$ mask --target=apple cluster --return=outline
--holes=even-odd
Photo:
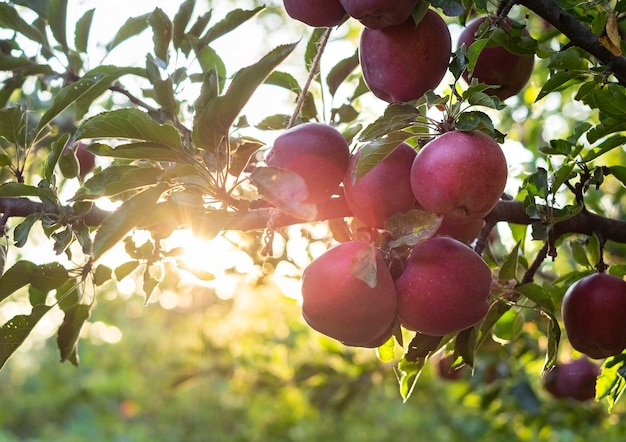
[[[440,84],[447,71],[452,47],[451,36],[446,22],[433,9],[426,9],[425,13],[419,13],[419,21],[414,19],[413,12],[422,10],[421,0],[402,0],[392,2],[385,0],[284,0],[284,7],[290,17],[314,27],[333,27],[350,18],[358,20],[363,26],[359,46],[359,56],[364,81],[374,95],[387,102],[406,102],[420,98],[429,90],[434,89]],[[491,38],[481,50],[472,69],[463,71],[463,77],[469,84],[474,80],[492,86],[486,93],[504,100],[519,93],[529,81],[534,65],[534,55],[514,52]],[[511,30],[512,22],[506,18],[479,17],[470,22],[462,31],[457,42],[457,47],[470,48],[476,40],[495,28],[507,32]],[[524,29],[523,35],[529,35]]]
[[[308,189],[308,203],[316,204],[342,193],[354,218],[375,232],[385,228],[387,221],[396,214],[418,209],[438,214],[445,222],[435,235],[413,246],[403,263],[401,272],[393,277],[387,257],[389,250],[361,240],[343,242],[316,259],[305,269],[302,282],[303,316],[312,328],[349,346],[377,347],[390,338],[397,324],[426,335],[441,336],[458,332],[479,323],[487,313],[492,277],[490,267],[466,244],[476,237],[485,216],[499,200],[507,180],[507,163],[498,143],[484,133],[452,131],[437,136],[418,151],[407,143],[402,143],[361,177],[356,177],[356,166],[362,151],[350,154],[347,142],[338,129],[322,123],[307,122],[288,129],[278,137],[266,157],[267,166],[289,170],[301,176]]]

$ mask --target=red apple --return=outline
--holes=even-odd
[[[511,52],[503,46],[487,46],[480,53],[472,72],[464,71],[463,76],[466,81],[470,82],[472,78],[476,78],[479,82],[500,87],[484,91],[503,100],[519,93],[529,81],[534,65],[534,56],[530,54],[517,54]],[[480,17],[469,23],[459,36],[458,47],[464,44],[468,49],[476,39],[475,35],[482,23],[486,21],[488,17]],[[506,31],[509,26],[505,20],[502,25]]]
[[[477,131],[464,132],[460,131],[451,131],[438,136],[423,147],[415,158],[411,172],[411,187],[418,202],[424,209],[445,216],[449,222],[463,223],[484,218],[498,202],[504,190],[508,175],[508,168],[506,159],[498,143],[487,134]]]
[[[453,354],[439,356],[436,362],[437,364],[437,373],[441,379],[453,381],[462,379],[466,370],[466,366],[463,366],[452,369],[452,364],[455,358]]]
[[[491,271],[481,257],[465,244],[452,238],[434,236],[416,245],[411,252],[403,272],[396,281],[396,287],[398,294],[398,319],[407,329],[414,330],[427,335],[442,336],[455,333],[477,324],[485,317],[488,309],[488,298],[492,281]]]
[[[283,0],[284,7],[288,15],[292,18],[313,27],[332,27],[337,25],[343,21],[347,14],[339,0]]]
[[[440,226],[435,235],[444,236],[448,236],[458,240],[467,244],[471,244],[479,235],[484,225],[484,220],[480,218],[461,223],[453,222],[444,217]]]
[[[566,334],[573,348],[594,359],[600,359],[619,354],[626,348],[626,283],[622,278],[604,273],[597,273],[583,277],[570,286],[566,292],[562,304],[562,317]]]
[[[598,366],[585,357],[566,363],[558,363],[545,375],[544,382],[544,389],[557,398],[571,398],[580,401],[585,401],[595,399],[595,390],[596,380],[601,371]]]
[[[95,167],[95,155],[91,152],[86,149],[86,145],[82,143],[78,143],[75,152],[78,160],[79,166],[79,174],[82,179]]]
[[[383,228],[387,220],[396,213],[403,213],[415,207],[416,201],[411,190],[410,181],[411,166],[417,152],[409,144],[401,143],[394,151],[377,164],[364,175],[356,180],[356,167],[361,151],[357,152],[351,159],[344,180],[344,193],[349,207],[353,215],[368,226],[376,228]]]
[[[417,4],[419,0],[397,0],[393,1],[385,0],[340,0],[340,1],[348,15],[358,20],[365,26],[372,29],[378,29],[402,23],[410,17],[413,10]]]
[[[401,24],[377,30],[366,28],[362,32],[359,51],[363,77],[370,90],[379,98],[388,102],[405,102],[420,98],[425,92],[438,86],[447,71],[451,50],[451,37],[445,21],[433,10],[429,10],[417,26],[412,17]]]
[[[325,200],[334,193],[339,191],[339,185],[343,179],[349,163],[350,154],[347,142],[341,133],[331,126],[321,123],[309,122],[292,127],[276,138],[273,146],[268,153],[266,160],[268,166],[287,169],[300,175],[303,179],[307,186],[309,196],[307,201],[313,203]]]
[[[302,307],[303,317],[312,328],[349,346],[374,347],[381,345],[391,336],[396,315],[397,296],[393,280],[380,250],[371,248],[369,243],[362,241],[351,241],[335,246],[309,264],[303,272],[302,287],[303,302]],[[366,282],[359,275],[369,265],[376,266],[371,269]]]

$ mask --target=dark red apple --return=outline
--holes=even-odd
[[[483,259],[468,246],[453,238],[434,236],[416,245],[411,252],[403,272],[396,281],[398,296],[398,317],[402,325],[409,329],[428,335],[441,336],[455,333],[477,324],[485,317],[488,309],[488,301],[492,280],[491,271]]]
[[[506,159],[498,143],[487,134],[477,131],[451,131],[438,136],[423,147],[415,158],[411,172],[411,187],[418,202],[424,209],[444,216],[450,222],[462,223],[484,218],[498,202],[504,190],[508,176],[508,168]]]
[[[451,221],[444,217],[440,226],[435,234],[441,236],[448,236],[468,244],[472,243],[479,235],[484,225],[484,220],[480,218],[461,223]]]
[[[359,54],[364,81],[372,92],[379,98],[388,102],[405,102],[420,98],[426,92],[437,87],[446,73],[451,53],[451,37],[445,21],[433,10],[429,10],[417,26],[412,17],[401,24],[376,30],[365,28],[361,34]]]
[[[385,0],[340,0],[340,1],[348,15],[358,20],[365,26],[371,29],[378,29],[402,23],[410,17],[419,0],[397,0],[393,1]]]
[[[457,367],[453,369],[452,365],[455,359],[453,354],[439,356],[436,362],[437,364],[437,373],[441,379],[453,381],[462,379],[466,371],[466,366]]]
[[[411,190],[410,181],[411,166],[416,155],[416,150],[406,143],[401,143],[394,151],[377,164],[364,175],[357,180],[356,175],[356,167],[361,151],[352,156],[344,180],[344,193],[349,207],[353,215],[368,226],[376,228],[383,228],[387,220],[396,213],[403,213],[415,207],[416,201]]]
[[[362,241],[351,241],[335,246],[309,264],[303,272],[302,287],[302,311],[304,319],[314,329],[349,346],[368,347],[376,347],[382,344],[391,336],[396,315],[397,295],[391,275],[380,250],[371,248],[369,243]],[[362,279],[359,274],[369,276]]]
[[[544,382],[544,389],[557,398],[570,398],[579,401],[585,401],[595,399],[595,390],[596,380],[601,371],[599,367],[587,358],[583,357],[572,361],[568,363],[558,363],[545,375]]]
[[[292,18],[313,27],[332,27],[337,25],[342,22],[347,15],[339,0],[283,0],[284,7],[288,15]]]
[[[343,179],[349,163],[350,154],[347,142],[341,133],[333,127],[322,123],[309,122],[292,127],[276,138],[273,146],[268,153],[266,160],[268,166],[284,168],[296,173],[302,177],[307,186],[309,196],[307,201],[313,203],[322,201],[340,190],[339,185]]]
[[[82,179],[95,167],[95,155],[91,152],[86,149],[87,146],[82,143],[78,143],[75,150],[76,156],[78,160],[79,166],[79,174]]]
[[[479,82],[500,87],[493,89],[484,90],[488,94],[493,95],[503,100],[519,93],[529,81],[534,65],[534,56],[530,54],[517,54],[511,52],[503,46],[491,46],[487,45],[480,53],[472,72],[464,71],[463,78],[470,83],[472,78],[476,78]],[[476,39],[476,33],[482,23],[489,19],[485,17],[481,17],[471,21],[461,33],[458,40],[458,48],[464,44],[468,49]],[[505,21],[501,25],[506,30],[507,22]]]
[[[566,292],[562,304],[562,317],[566,334],[573,348],[594,359],[600,359],[619,354],[626,348],[626,283],[622,278],[604,273],[597,273],[583,277],[570,286]]]

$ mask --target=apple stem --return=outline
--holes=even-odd
[[[294,126],[300,114],[312,82],[319,68],[321,57],[328,42],[333,28],[328,27],[324,33],[319,43],[317,52],[312,62],[309,74],[304,86],[301,91],[299,96],[293,113],[289,121],[287,129]]]

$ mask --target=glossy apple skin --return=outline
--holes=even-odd
[[[393,280],[380,250],[375,250],[376,272],[376,286],[372,287],[362,280],[356,277],[351,269],[355,258],[371,246],[365,241],[351,241],[335,246],[309,264],[303,272],[302,289],[303,302],[302,307],[303,317],[312,328],[323,334],[340,341],[346,345],[371,348],[379,346],[391,336],[396,315],[397,295]]]
[[[496,89],[489,89],[484,92],[503,100],[518,94],[528,82],[532,73],[534,65],[534,56],[530,54],[514,54],[502,46],[484,47],[479,56],[473,72],[464,71],[463,77],[468,83],[475,77],[479,82],[500,87]],[[457,46],[460,47],[463,43],[468,49],[476,39],[475,35],[481,24],[485,21],[485,17],[475,19],[469,23],[459,36]]]
[[[397,0],[393,1],[385,0],[340,0],[340,1],[348,15],[358,20],[365,26],[371,29],[379,29],[400,24],[408,19],[417,4],[419,0]]]
[[[492,281],[491,271],[483,259],[464,243],[449,237],[434,236],[415,246],[408,259],[404,270],[395,282],[398,295],[398,317],[402,325],[409,329],[428,335],[441,336],[455,333],[477,324],[485,317],[488,309],[488,298]]]
[[[347,15],[339,0],[283,0],[284,7],[288,15],[292,18],[313,27],[332,27],[337,25],[342,22]]]
[[[619,354],[626,348],[626,282],[621,278],[603,273],[596,273],[584,277],[573,284],[567,290],[562,303],[562,317],[566,334],[573,348],[594,359],[600,359]]]
[[[447,25],[435,11],[429,10],[417,27],[411,17],[401,24],[376,30],[365,28],[361,34],[359,54],[364,81],[376,97],[388,102],[405,102],[420,98],[425,92],[438,86],[447,71],[451,50],[451,38]]]
[[[462,223],[453,222],[444,217],[441,225],[435,234],[441,236],[448,236],[458,240],[467,244],[471,244],[479,235],[485,223],[482,218],[472,220]]]
[[[601,371],[599,367],[587,358],[583,357],[572,361],[568,363],[558,363],[545,375],[544,382],[544,388],[553,396],[557,398],[570,398],[579,401],[587,401],[595,398],[595,388],[596,380]]]
[[[411,167],[417,152],[409,144],[401,143],[395,150],[356,181],[356,167],[360,151],[352,156],[344,179],[344,192],[348,206],[354,216],[368,226],[376,228],[384,228],[386,221],[393,215],[397,213],[403,213],[415,207],[416,201],[411,190],[410,181]]]
[[[458,131],[451,131],[438,136],[423,147],[414,160],[411,172],[411,188],[418,202],[424,209],[444,216],[451,222],[464,223],[485,217],[498,202],[505,188],[508,176],[508,168],[506,159],[499,145],[493,138],[479,131],[462,132]]]
[[[299,174],[307,185],[309,195],[307,201],[312,203],[316,203],[328,199],[331,195],[340,191],[339,186],[346,172],[350,157],[349,147],[343,135],[334,127],[321,123],[309,122],[292,127],[276,138],[273,146],[268,153],[266,159],[268,166],[284,168]]]
[[[90,172],[94,169],[95,165],[95,155],[91,152],[90,152],[85,148],[88,146],[83,143],[78,143],[75,148],[75,152],[79,165],[79,175],[82,179]]]

